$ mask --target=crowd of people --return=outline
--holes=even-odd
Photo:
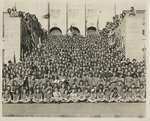
[[[145,102],[146,94],[146,76],[146,68],[144,62],[137,62],[136,59],[130,60],[129,58],[125,60],[125,57],[120,50],[116,47],[117,43],[113,45],[109,45],[107,41],[103,37],[95,35],[97,36],[80,37],[82,36],[71,37],[67,36],[49,36],[45,41],[44,39],[41,48],[37,48],[35,47],[31,53],[25,53],[24,56],[23,61],[14,64],[10,62],[8,66],[4,64],[3,71],[3,102],[6,103],[11,102],[15,103],[20,102],[61,102],[102,102],[134,102],[136,101]]]
[[[3,67],[3,81],[2,90],[3,103],[64,103],[75,102],[73,103],[86,102],[96,103],[103,102],[146,102],[146,66],[144,61],[139,62],[135,59],[131,60],[129,58],[125,58],[124,52],[119,48],[119,42],[115,40],[113,44],[109,44],[108,35],[104,34],[83,37],[83,36],[55,36],[49,35],[46,39],[42,39],[42,45],[38,48],[34,46],[31,51],[25,51],[24,55],[22,55],[22,61],[17,63],[12,63],[10,60],[8,65],[4,64]],[[117,17],[112,24],[118,26]],[[122,18],[126,15],[123,13],[119,16]],[[109,29],[108,25],[110,25],[110,23],[107,24],[107,29],[103,30],[104,31]]]
[[[36,47],[34,46],[39,46],[38,43],[45,39],[47,36],[47,30],[43,29],[45,28],[42,29],[42,26],[35,14],[27,13],[21,11],[17,11],[17,9],[15,5],[12,9],[8,8],[7,11],[10,17],[19,17],[21,20],[21,53],[30,52],[32,51],[32,48]]]

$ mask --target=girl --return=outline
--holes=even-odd
[[[68,90],[65,90],[63,95],[61,96],[63,97],[62,101],[67,103],[70,102],[69,97],[70,96],[68,92]]]
[[[50,89],[46,91],[48,92],[46,93],[44,93],[44,101],[45,103],[49,103],[53,102],[53,98],[52,91]]]
[[[75,91],[77,91],[76,88],[77,90],[77,86],[78,85],[74,84],[72,86],[72,90],[74,87]]]
[[[91,94],[89,99],[88,100],[88,101],[93,103],[97,103],[96,97],[97,99],[96,94],[96,90],[95,89],[91,89]]]
[[[11,101],[11,97],[8,90],[6,90],[4,95],[3,93],[3,103],[10,103]]]
[[[119,76],[118,80],[124,83],[124,80],[122,72]]]
[[[112,77],[110,79],[111,84],[113,82],[114,82],[118,81],[118,77],[117,77],[115,72],[114,72]]]
[[[8,84],[9,86],[10,79],[9,74],[6,74],[5,83],[5,88],[6,88]]]
[[[74,91],[77,89],[72,89],[72,93],[70,93],[70,98],[71,102],[77,103],[78,102],[77,93]]]
[[[98,103],[99,102],[103,102],[104,100],[104,94],[102,89],[100,87],[97,94],[96,95]]]
[[[130,72],[128,72],[128,76],[126,77],[125,78],[125,85],[128,85],[126,86],[131,87],[132,77],[130,76]]]
[[[40,90],[42,90],[43,87],[43,83],[42,82],[40,82],[39,86],[40,86]],[[40,80],[41,81],[41,80]]]
[[[132,102],[133,101],[133,97],[132,88],[130,86],[128,89],[127,96],[127,100],[128,102]]]
[[[83,71],[82,79],[85,81],[87,78],[86,72]],[[83,66],[83,68],[84,68],[84,67]]]
[[[140,84],[140,87],[141,97],[146,100],[146,89],[144,88],[144,84]]]
[[[139,101],[137,102],[144,101],[145,101],[140,92],[139,86],[138,88],[137,86],[136,91],[133,97],[134,99],[134,101]]]
[[[43,102],[42,93],[41,93],[39,88],[37,88],[33,99],[33,102],[38,103],[42,103]]]
[[[41,88],[42,93],[42,97],[44,100],[44,94],[47,93],[46,87],[45,84],[42,84],[42,90]]]
[[[85,99],[83,97],[82,89],[79,87],[77,90],[77,96],[79,101],[84,101]]]
[[[62,96],[64,94],[65,88],[65,84],[63,83],[62,82],[61,87],[59,90]]]
[[[132,92],[134,95],[136,91],[136,87],[134,83],[131,85]]]
[[[104,85],[105,83],[104,79],[103,78],[103,74],[100,74],[100,78],[98,79],[100,79],[99,84],[100,84]],[[102,73],[101,71],[100,73]]]
[[[29,94],[27,98],[28,102],[32,103],[34,96],[31,88],[29,91]]]
[[[46,84],[46,91],[50,89],[51,91],[52,89],[52,87],[49,81],[47,81]]]
[[[144,76],[144,73],[141,73],[141,76],[139,78],[139,85],[137,86],[140,86],[140,84],[143,84],[145,87],[146,83],[146,76]]]
[[[124,70],[124,77],[128,76],[128,69],[126,67]]]
[[[78,87],[80,87],[82,91],[84,91],[84,87],[85,88],[83,83],[83,79],[82,81],[81,79],[78,85]]]
[[[72,91],[71,90],[71,86],[69,85],[68,84],[67,88],[69,95]]]
[[[118,70],[116,75],[118,78],[120,74],[123,74],[123,72],[120,66],[119,65]]]
[[[19,89],[16,89],[13,95],[13,99],[12,102],[14,103],[18,103],[20,99],[20,96]]]
[[[58,88],[58,84],[56,83],[54,83],[53,87],[53,91],[55,91],[55,88]]]
[[[127,100],[126,91],[125,87],[123,87],[121,92],[120,93],[120,99],[119,97],[120,102],[126,102]]]
[[[116,102],[121,102],[119,100],[120,96],[116,87],[115,87],[113,91],[110,96],[110,100],[111,102],[115,101]]]
[[[21,100],[19,100],[23,103],[27,103],[28,102],[27,99],[27,94],[26,89],[23,89],[23,91],[21,95]]]
[[[119,93],[120,93],[123,87],[124,83],[121,81],[119,81],[117,82],[115,87],[117,88],[118,92]]]
[[[89,102],[88,99],[90,98],[90,94],[87,88],[86,88],[83,94],[83,99],[88,102]]]
[[[57,86],[54,90],[53,94],[54,98],[54,103],[58,103],[59,104],[61,102],[62,98],[61,97],[61,93],[59,92]]]
[[[73,79],[71,83],[70,84],[73,89],[73,85],[76,85],[77,87],[77,79]]]
[[[15,92],[18,87],[19,89],[18,82],[15,80],[14,80],[12,85],[11,92],[15,93],[13,92]]]
[[[84,88],[89,90],[90,88],[90,86],[87,79],[85,82],[85,84]]]
[[[28,79],[29,87],[29,89],[32,89],[32,91],[35,83],[35,78],[32,74],[31,79]]]
[[[104,89],[104,96],[105,94],[104,99],[105,102],[110,102],[110,92],[111,94],[110,89],[111,88],[107,87]]]
[[[139,84],[137,75],[135,74],[134,74],[132,79],[132,83],[136,84],[135,85],[135,87],[138,87]]]

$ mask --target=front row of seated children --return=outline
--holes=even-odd
[[[73,102],[71,103],[84,102],[96,103],[101,102],[141,102],[145,102],[146,100],[146,96],[145,91],[138,87],[136,88],[129,87],[129,88],[124,87],[119,91],[116,87],[112,90],[111,91],[109,87],[107,87],[104,89],[101,88],[97,89],[97,87],[95,87],[89,91],[87,88],[82,92],[82,90],[80,87],[76,88],[73,88],[72,91],[68,90],[69,89],[65,89],[61,93],[57,87],[52,91],[52,89],[49,89],[43,92],[38,88],[35,91],[35,93],[32,93],[32,89],[31,91],[30,89],[28,95],[25,88],[22,93],[19,93],[19,91],[17,88],[16,91],[12,94],[10,94],[8,90],[5,91],[3,95],[3,103],[30,103],[66,103]],[[141,86],[142,88],[142,85]]]

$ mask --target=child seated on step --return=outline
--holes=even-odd
[[[80,87],[78,87],[77,92],[77,96],[79,101],[83,102],[85,99],[83,97],[83,93]]]
[[[87,100],[92,103],[97,103],[97,101],[96,97],[97,99],[96,94],[96,90],[95,89],[91,89],[91,94],[89,99]]]
[[[104,91],[103,91],[105,96],[104,97],[104,101],[107,102],[112,102],[110,100],[110,96],[111,92],[109,87],[105,87]]]
[[[69,98],[71,102],[77,103],[78,101],[76,90],[74,87],[72,90],[72,93],[70,93],[70,98]]]
[[[62,99],[61,94],[58,89],[57,86],[54,90],[53,94],[54,98],[54,102],[56,103],[60,103]]]
[[[66,102],[66,103],[70,102],[70,98],[69,100],[70,95],[67,89],[66,89],[62,95],[61,94],[62,98],[62,102]]]
[[[97,101],[98,102],[103,102],[104,100],[104,94],[102,89],[100,88],[99,87],[97,94],[96,93]]]
[[[120,102],[126,102],[127,100],[127,96],[125,87],[123,87],[119,94],[120,94],[120,99],[119,97]]]
[[[132,88],[130,87],[128,87],[127,96],[127,102],[133,102],[134,100],[134,95],[132,91]]]
[[[42,103],[43,102],[42,93],[41,93],[39,88],[37,88],[35,94],[34,95],[33,102],[38,103]]]
[[[110,96],[110,101],[113,102],[121,102],[119,100],[120,96],[118,92],[118,89],[115,87]]]
[[[21,96],[20,102],[25,103],[27,103],[28,102],[27,97],[28,97],[26,89],[23,89],[23,93],[22,91]]]
[[[4,103],[10,103],[11,101],[11,97],[8,90],[7,89],[3,95],[3,100],[2,98],[3,102]]]
[[[34,96],[32,89],[30,89],[29,92],[29,94],[27,98],[28,102],[32,103]]]
[[[14,103],[19,103],[20,101],[20,94],[19,89],[16,89],[14,92],[13,96],[13,100],[10,101]]]
[[[85,88],[85,91],[83,93],[83,99],[88,102],[89,102],[88,99],[90,98],[90,94],[88,88]]]
[[[44,93],[44,100],[42,100],[46,103],[50,103],[53,102],[54,98],[53,99],[52,91],[49,89],[48,88],[47,92]]]

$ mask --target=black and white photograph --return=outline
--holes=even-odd
[[[146,112],[147,104],[147,90],[149,86],[147,84],[148,69],[149,65],[148,58],[149,52],[148,27],[149,23],[148,18],[149,9],[148,2],[116,1],[68,1],[40,0],[35,1],[11,0],[2,0],[2,23],[1,27],[2,31],[1,48],[1,87],[1,99],[2,117],[48,117],[50,120],[52,117],[67,118],[141,118],[143,119],[147,117],[148,113]]]

